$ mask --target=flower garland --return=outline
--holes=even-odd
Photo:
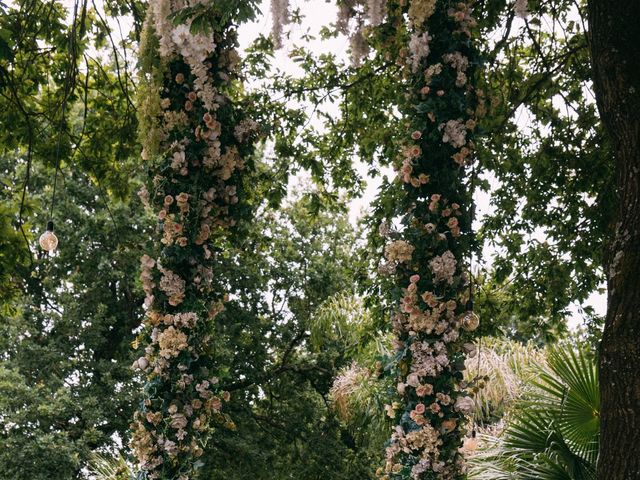
[[[479,59],[470,36],[475,24],[468,3],[442,0],[391,0],[386,4],[387,20],[380,28],[369,31],[370,40],[386,58],[395,53],[399,65],[403,66],[406,91],[403,110],[409,133],[401,143],[398,161],[398,182],[403,186],[401,200],[390,216],[400,220],[402,227],[396,231],[385,221],[379,230],[386,243],[380,273],[393,276],[393,294],[397,310],[391,315],[395,336],[395,355],[388,369],[397,379],[397,400],[386,407],[387,415],[395,421],[395,427],[386,448],[386,464],[377,471],[382,480],[465,479],[464,450],[467,418],[476,408],[471,392],[477,385],[463,380],[464,359],[477,353],[471,341],[479,320],[472,310],[467,260],[472,241],[471,226],[472,193],[469,182],[474,146],[473,139],[477,118],[483,115],[483,93],[474,86]]]
[[[151,0],[141,49],[140,128],[143,146],[143,157],[149,164],[149,185],[140,191],[141,200],[157,214],[159,229],[154,254],[142,256],[141,280],[146,296],[144,329],[136,343],[145,347],[133,366],[146,375],[143,400],[132,424],[132,445],[142,470],[138,478],[187,480],[192,476],[214,424],[233,427],[233,422],[223,412],[223,404],[231,396],[220,388],[222,367],[213,365],[209,358],[212,322],[223,309],[226,295],[212,268],[217,246],[235,223],[241,210],[239,200],[243,195],[242,179],[250,167],[251,139],[258,129],[255,122],[245,119],[228,97],[239,62],[235,32],[223,15],[216,15],[212,1]],[[200,18],[188,16],[178,23],[178,14],[209,8]],[[207,18],[210,23],[204,26],[201,18]]]

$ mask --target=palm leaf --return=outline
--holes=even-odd
[[[538,457],[536,462],[523,462],[520,466],[520,470],[518,478],[524,480],[574,480],[575,477],[573,477],[560,465],[550,459],[548,456],[543,455]]]
[[[537,400],[539,406],[548,410],[554,417],[559,428],[564,436],[582,456],[595,460],[598,446],[599,416],[600,404],[597,369],[595,363],[588,360],[582,351],[576,352],[572,349],[556,349],[550,349],[548,363],[549,371],[543,371],[535,385],[543,392]]]
[[[119,455],[115,458],[95,452],[91,454],[87,467],[92,477],[96,480],[132,480],[136,478],[130,466],[122,455]]]
[[[512,412],[510,421],[501,438],[495,440],[489,449],[490,453],[483,458],[482,454],[473,459],[474,466],[485,462],[487,467],[473,467],[471,478],[487,479],[491,478],[502,479],[513,478],[527,480],[595,480],[595,465],[598,449],[599,410],[600,406],[597,369],[594,361],[587,357],[582,350],[566,346],[548,349],[546,364],[537,364],[537,377],[531,383],[532,387],[522,400],[517,402]]]

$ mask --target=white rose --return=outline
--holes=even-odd
[[[411,386],[415,388],[416,387],[420,384],[420,380],[418,374],[414,373],[412,373],[408,375],[406,384]]]
[[[135,369],[144,370],[148,367],[149,363],[147,359],[143,356],[138,359],[133,363],[132,368]]]

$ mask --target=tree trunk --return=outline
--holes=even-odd
[[[600,452],[598,460],[598,480],[623,480],[640,479],[640,21],[640,0],[589,0],[588,4],[592,61],[596,98],[601,118],[614,146],[616,173],[616,196],[617,206],[613,232],[608,246],[606,271],[608,287],[608,308],[600,352],[599,365],[601,400]]]

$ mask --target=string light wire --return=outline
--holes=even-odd
[[[65,119],[67,103],[71,88],[72,81],[75,77],[77,52],[76,51],[76,29],[78,6],[78,0],[75,0],[71,30],[69,38],[68,53],[68,62],[65,77],[61,107],[61,113],[58,137],[56,149],[56,166],[54,176],[53,189],[48,221],[53,222],[53,215],[57,186],[57,180],[61,162],[60,155],[61,144],[63,132],[65,131],[66,123]]]

